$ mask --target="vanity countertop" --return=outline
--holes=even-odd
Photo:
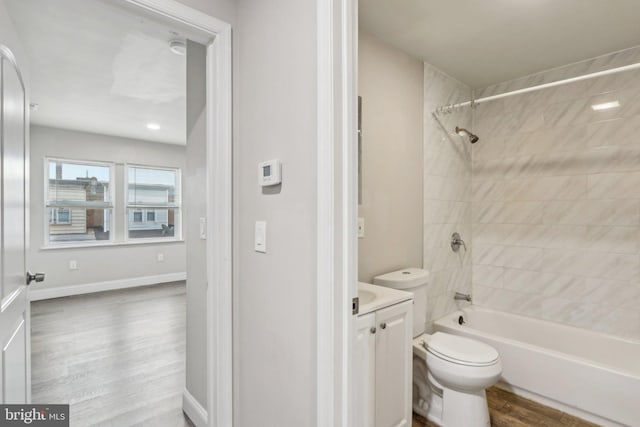
[[[359,307],[359,315],[367,314],[389,306],[413,299],[413,293],[402,291],[382,286],[380,286],[359,282],[358,285]]]

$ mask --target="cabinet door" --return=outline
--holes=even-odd
[[[356,323],[356,337],[354,349],[354,355],[356,362],[356,371],[354,388],[356,407],[356,418],[355,427],[374,427],[375,407],[375,340],[376,332],[375,325],[376,321],[374,312],[366,315],[358,317]]]
[[[409,301],[380,310],[376,312],[376,332],[375,411],[375,427],[411,427],[412,359],[412,302]]]

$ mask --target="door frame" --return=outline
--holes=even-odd
[[[207,252],[207,299],[206,303],[207,317],[207,423],[209,427],[227,427],[233,425],[232,330],[232,53],[231,24],[172,0],[121,0],[128,4],[189,26],[212,37],[213,41],[207,45],[206,76],[206,101],[207,105],[206,120],[206,140],[207,154],[206,158]]]
[[[316,426],[348,427],[355,425],[354,386],[355,382],[353,352],[355,333],[355,317],[352,313],[352,298],[357,297],[357,219],[358,199],[357,178],[357,86],[358,30],[358,0],[317,0],[317,145],[317,303],[316,343],[317,349],[316,388]]]

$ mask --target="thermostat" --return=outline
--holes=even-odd
[[[281,164],[279,160],[275,159],[269,161],[263,162],[259,164],[259,184],[264,187],[265,186],[271,186],[276,185],[281,183]]]

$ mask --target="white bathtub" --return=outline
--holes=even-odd
[[[599,333],[536,319],[472,306],[440,319],[433,324],[435,330],[474,338],[492,345],[499,351],[503,365],[503,374],[500,386],[523,396],[605,426],[640,426],[640,343],[614,337]],[[464,325],[459,325],[459,316],[464,318]]]

